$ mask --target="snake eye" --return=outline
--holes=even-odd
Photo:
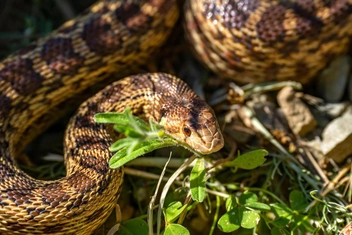
[[[186,126],[183,127],[183,132],[185,136],[189,137],[191,135],[191,131],[190,128],[189,128]]]

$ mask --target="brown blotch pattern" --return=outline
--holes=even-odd
[[[284,1],[280,4],[289,10],[292,10],[295,14],[297,18],[296,19],[296,30],[298,35],[301,35],[301,37],[310,38],[315,39],[313,38],[317,37],[321,30],[324,25],[322,21],[316,16],[317,10],[315,3],[312,1],[301,0],[297,0],[294,2]]]
[[[21,59],[20,58],[8,62],[4,64],[4,69],[0,70],[0,79],[10,83],[12,87],[15,91],[21,95],[26,96],[34,93],[37,89],[41,87],[44,79],[41,75],[34,71],[33,64],[32,60],[28,59]]]
[[[104,138],[106,137],[90,136],[86,136],[82,135],[84,136],[77,136],[75,143],[77,149],[89,150],[93,149],[97,149],[102,151],[108,149],[111,143],[110,143],[109,139]]]
[[[296,73],[299,78],[299,76],[303,76],[307,73],[308,73],[310,68],[308,67],[307,66],[305,63],[297,63],[296,69]]]
[[[69,176],[67,180],[67,183],[76,190],[76,192],[83,194],[87,192],[92,190],[95,186],[95,182],[84,174],[85,173],[79,172],[75,172],[75,173]],[[83,203],[82,199],[78,198],[77,199],[78,201],[76,202],[81,201],[79,202]]]
[[[58,73],[67,75],[71,74],[71,75],[75,74],[77,69],[81,67],[85,59],[73,51],[74,49],[72,44],[72,40],[69,38],[58,38],[53,38],[48,40],[42,47],[41,52],[41,56],[44,61],[46,61],[47,65],[53,70]]]
[[[285,29],[283,23],[287,9],[283,6],[279,5],[275,5],[270,7],[264,11],[262,15],[260,20],[257,25],[258,37],[264,42],[268,44],[272,44],[278,42],[283,41],[286,35],[285,34]]]
[[[74,125],[78,128],[87,128],[92,126],[93,125],[93,121],[90,116],[84,115],[83,115],[77,114],[79,115],[75,118],[74,123]]]
[[[67,194],[63,189],[64,189],[62,184],[58,183],[55,183],[51,184],[47,184],[45,188],[44,186],[42,192],[41,190],[42,200],[43,204],[49,205],[55,208],[61,203],[64,202],[66,202],[70,199],[70,195]]]
[[[322,28],[322,23],[316,20],[313,21],[305,18],[300,17],[298,18],[297,19],[297,26],[296,28],[297,32],[307,38],[312,38],[312,39],[319,36],[320,33]]]
[[[98,157],[100,156],[81,156],[79,159],[79,164],[85,169],[91,169],[95,171],[99,174],[103,175],[107,173],[109,169],[109,165],[107,161],[104,159]]]
[[[142,28],[146,28],[151,19],[148,15],[143,14],[140,10],[140,6],[136,4],[132,3],[128,3],[130,4],[125,4],[115,10],[115,14],[116,18],[130,30],[134,30],[135,31]]]
[[[324,7],[328,7],[329,8],[335,3],[338,1],[342,2],[340,1],[342,0],[321,0],[321,1],[324,5]],[[346,2],[344,0],[341,1]]]
[[[110,175],[108,175],[105,177],[106,178],[98,182],[98,186],[99,186],[97,193],[100,195],[102,195],[106,190],[109,186],[112,181],[112,176]]]
[[[35,217],[44,213],[49,212],[46,209],[42,208],[26,208],[26,209],[28,213],[28,215],[31,215],[31,218],[32,220],[36,218]]]
[[[0,118],[2,121],[5,117],[5,116],[9,114],[11,105],[11,97],[10,99],[7,95],[3,94],[0,94],[0,108],[1,106],[0,113]]]
[[[90,22],[86,23],[84,26],[82,34],[82,38],[86,43],[91,51],[95,52],[99,55],[104,56],[108,55],[117,50],[123,47],[123,40],[121,36],[111,30],[111,24],[101,17],[97,17],[90,20]]]
[[[337,1],[333,4],[331,5],[330,12],[333,16],[334,23],[337,24],[344,24],[346,23],[346,19],[348,19],[348,17],[352,12],[352,5],[351,3],[347,3],[344,1]]]
[[[49,226],[45,227],[44,231],[43,229],[43,234],[53,234],[57,233],[61,231],[66,227],[62,224],[61,226]]]
[[[21,190],[15,189],[9,189],[7,192],[7,198],[9,199],[18,205],[27,204],[32,203],[30,199],[33,197],[32,193],[32,189],[30,188],[25,190],[23,189],[19,189]]]
[[[94,220],[95,220],[95,218],[99,217],[103,212],[104,214],[104,208],[99,208],[101,209],[96,210],[90,215],[86,218],[86,222],[88,223]]]
[[[316,11],[317,11],[316,4],[315,5],[314,1],[300,0],[296,0],[294,3],[294,9],[296,9],[304,14],[315,15]],[[288,3],[288,1],[283,1],[283,4]]]

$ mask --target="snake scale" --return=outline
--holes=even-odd
[[[168,74],[146,74],[131,76],[110,85],[82,104],[68,126],[65,139],[65,158],[67,177],[54,181],[40,181],[30,177],[16,167],[15,159],[23,148],[56,113],[69,98],[79,94],[87,88],[116,74],[126,74],[137,64],[146,63],[151,54],[165,41],[179,14],[174,0],[133,0],[121,1],[107,0],[99,1],[76,18],[67,22],[56,31],[8,57],[0,63],[0,234],[89,234],[105,220],[116,203],[123,177],[123,169],[111,170],[107,163],[111,155],[108,148],[112,141],[108,127],[94,123],[93,116],[96,112],[122,111],[126,105],[130,105],[134,113],[159,122],[162,116],[167,119],[165,130],[199,152],[210,153],[219,150],[224,143],[212,110],[180,80]],[[243,82],[262,81],[266,79],[294,79],[306,83],[335,56],[347,51],[351,32],[352,0],[272,0],[195,0],[185,2],[185,25],[187,36],[200,60],[220,76]]]

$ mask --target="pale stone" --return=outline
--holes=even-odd
[[[284,87],[278,94],[277,99],[282,111],[285,116],[292,131],[296,134],[303,136],[310,132],[316,127],[317,123],[309,109],[297,96],[296,98],[295,92],[292,87]]]
[[[325,101],[330,102],[337,102],[341,100],[343,96],[345,91],[350,70],[351,59],[348,55],[340,56],[331,62],[329,66],[321,72],[318,78],[318,88],[319,94],[323,97]]]
[[[322,134],[322,151],[327,157],[331,158],[337,162],[341,162],[348,156],[352,154],[352,106],[350,106],[348,110],[340,117],[336,118],[327,125]]]

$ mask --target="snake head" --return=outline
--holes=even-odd
[[[184,143],[192,150],[204,155],[218,151],[223,147],[224,141],[217,121],[213,111],[202,99],[195,95],[190,99],[185,100],[181,99],[174,103],[173,107],[167,109],[169,110],[164,117],[165,118],[164,127],[166,132],[178,141]]]

